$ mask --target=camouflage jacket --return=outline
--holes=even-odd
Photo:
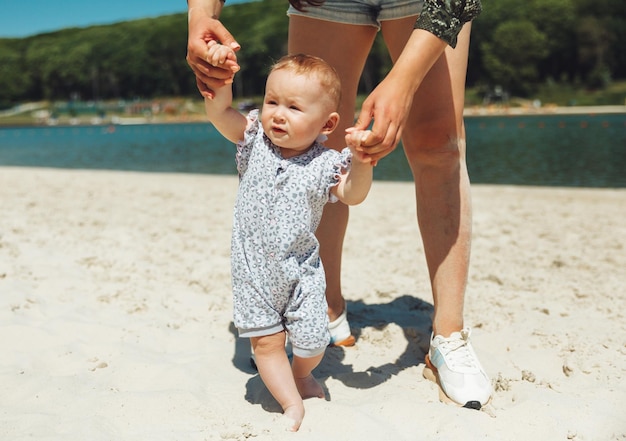
[[[422,11],[415,24],[415,28],[423,29],[446,41],[450,46],[455,47],[457,42],[457,37],[464,23],[471,21],[480,14],[482,8],[480,0],[425,0]]]

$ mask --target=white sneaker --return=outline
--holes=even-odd
[[[349,324],[347,318],[347,305],[345,305],[342,314],[335,320],[329,323],[329,327],[328,328],[331,336],[330,343],[331,346],[353,346],[355,343],[355,337],[351,333]]]
[[[470,328],[458,332],[454,332],[450,337],[432,336],[429,353],[426,357],[426,367],[424,371],[424,377],[436,381],[446,396],[454,402],[465,407],[479,410],[482,406],[488,402],[492,394],[491,382],[480,364],[469,340],[470,334]],[[431,370],[434,378],[430,378],[427,368]]]

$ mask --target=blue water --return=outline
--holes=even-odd
[[[468,141],[468,165],[472,182],[479,183],[524,185],[626,188],[626,114],[582,115],[479,116],[466,118]],[[219,135],[211,125],[200,123],[156,124],[120,126],[26,127],[0,129],[0,165],[38,167],[100,169],[212,174],[235,174],[234,157],[234,146]],[[375,168],[375,180],[411,181],[412,177],[402,150],[398,148]]]

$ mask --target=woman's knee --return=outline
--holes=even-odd
[[[436,138],[418,140],[414,141],[408,140],[404,144],[405,153],[411,167],[415,171],[423,167],[435,168],[444,170],[449,169],[457,169],[460,164],[465,161],[465,139],[460,137],[440,137]]]

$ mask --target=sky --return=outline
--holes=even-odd
[[[71,27],[88,27],[93,25],[106,24],[184,12],[188,11],[186,0],[101,0],[97,1],[83,0],[0,0],[0,37],[24,37]],[[242,0],[228,0],[229,5]]]

